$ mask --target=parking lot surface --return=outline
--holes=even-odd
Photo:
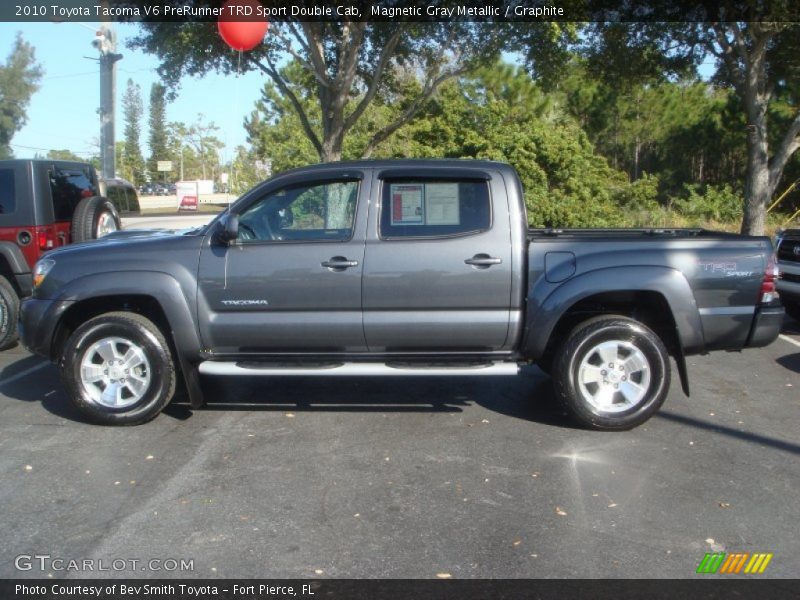
[[[800,539],[796,534],[800,502],[800,326],[788,322],[784,337],[765,349],[689,358],[692,398],[684,398],[675,375],[672,392],[660,413],[639,429],[618,434],[576,430],[555,405],[548,378],[533,366],[517,378],[343,379],[223,379],[203,381],[212,404],[196,412],[177,402],[150,424],[128,429],[86,425],[66,400],[55,368],[19,348],[0,353],[0,577],[360,577],[691,577],[706,552],[773,552],[765,577],[797,577],[800,572]],[[122,571],[15,570],[15,556],[39,553],[69,560],[128,560]],[[192,560],[192,571],[158,571],[152,560]]]

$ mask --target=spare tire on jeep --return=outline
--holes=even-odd
[[[81,242],[96,239],[121,228],[119,218],[112,204],[108,199],[101,196],[95,196],[81,199],[74,212],[71,227],[71,237],[73,242]]]

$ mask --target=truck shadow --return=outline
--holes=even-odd
[[[519,419],[560,427],[572,427],[571,421],[556,406],[549,378],[535,367],[526,367],[518,377],[406,377],[300,378],[296,377],[248,378],[203,378],[202,384],[208,403],[203,411],[291,411],[400,413],[459,413],[471,405],[478,405],[495,412]],[[40,402],[43,408],[57,417],[80,423],[89,422],[69,402],[59,380],[57,368],[35,357],[27,356],[6,366],[0,379],[0,393],[6,397],[25,402]],[[178,395],[163,413],[177,420],[188,420],[194,414],[185,397]]]
[[[203,410],[220,411],[365,412],[434,412],[457,413],[474,403],[494,412],[529,421],[562,427],[572,425],[565,414],[556,407],[549,378],[534,368],[527,369],[518,377],[447,377],[413,378],[402,377],[382,378],[293,378],[203,379],[203,387],[209,400]],[[192,412],[185,399],[178,399],[165,409],[164,413],[181,420],[188,419]]]
[[[800,373],[800,351],[799,353],[789,354],[780,357],[776,359],[776,362],[785,368],[795,372],[796,373]]]

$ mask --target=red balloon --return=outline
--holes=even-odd
[[[218,30],[222,38],[231,48],[241,51],[250,50],[261,44],[268,30],[269,22],[258,16],[258,10],[262,5],[256,0],[229,0],[223,4],[223,12],[218,21]],[[246,20],[232,20],[234,19],[248,19]]]

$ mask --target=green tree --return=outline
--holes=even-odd
[[[258,156],[252,151],[240,145],[236,149],[234,158],[231,163],[230,168],[230,190],[233,194],[240,195],[260,182],[265,179],[265,174],[258,171],[256,167]]]
[[[204,115],[198,114],[196,122],[190,125],[180,122],[171,122],[167,127],[168,153],[178,165],[179,174],[182,179],[215,179],[220,170],[220,163],[219,152],[225,145],[213,134],[220,129],[212,122],[206,122]]]
[[[200,173],[202,179],[216,179],[220,167],[219,152],[225,145],[213,134],[220,129],[212,122],[206,122],[204,114],[198,114],[196,122],[186,129],[184,135],[184,140],[194,152],[200,162]]]
[[[132,79],[128,79],[127,86],[122,99],[123,113],[125,123],[124,134],[124,150],[118,167],[122,176],[130,181],[135,185],[139,185],[145,181],[145,165],[140,146],[141,122],[143,114],[143,108],[140,85],[134,83]]]
[[[372,23],[345,20],[334,22],[274,22],[263,44],[244,54],[232,52],[219,37],[212,23],[144,23],[140,35],[132,40],[132,46],[157,55],[161,58],[160,75],[173,86],[183,74],[198,75],[214,69],[230,74],[241,70],[260,69],[288,101],[299,120],[301,130],[322,162],[342,158],[346,139],[378,96],[389,97],[397,92],[397,67],[416,71],[420,82],[417,95],[406,99],[403,110],[396,113],[393,119],[372,132],[361,154],[368,156],[399,129],[412,120],[445,81],[458,76],[499,53],[502,42],[500,29],[488,23],[461,22],[439,23],[414,23],[410,22]],[[296,79],[284,77],[284,72],[277,64],[287,56],[292,57],[312,82],[310,89],[304,80],[299,86]]]
[[[168,149],[166,114],[166,87],[159,83],[153,83],[150,91],[148,144],[150,151],[150,156],[146,166],[151,178],[155,178],[158,174],[157,161],[171,160]]]
[[[36,63],[34,48],[24,40],[18,32],[5,64],[0,65],[0,158],[9,157],[13,154],[10,147],[11,140],[16,132],[23,127],[27,120],[27,110],[31,97],[38,89],[43,69]]]
[[[71,151],[66,149],[59,150],[49,150],[45,158],[55,160],[75,161],[84,162],[84,159],[83,159]]]
[[[746,168],[743,217],[741,231],[748,234],[764,233],[767,204],[780,184],[786,167],[800,146],[800,77],[800,16],[797,3],[776,2],[751,7],[750,21],[742,21],[737,13],[727,12],[724,4],[719,10],[719,20],[694,22],[650,23],[614,22],[596,23],[584,32],[582,50],[591,60],[594,70],[615,82],[660,78],[694,69],[707,57],[716,58],[717,68],[714,80],[735,95],[745,129]],[[775,109],[776,103],[791,107],[781,116]]]
[[[526,73],[509,65],[498,64],[442,85],[439,93],[422,108],[417,117],[390,139],[385,140],[372,154],[377,157],[482,158],[509,162],[517,169],[523,182],[530,224],[537,226],[584,226],[623,225],[626,219],[615,203],[616,195],[628,185],[625,176],[609,167],[605,159],[595,154],[592,145],[576,121],[557,106],[552,95],[545,94]],[[297,141],[300,127],[296,118],[276,89],[267,86],[264,95],[247,123],[249,138],[257,155],[272,157],[276,171],[304,163],[314,151],[304,140]],[[344,149],[344,156],[359,156],[370,136],[370,122],[375,127],[393,118],[393,113],[403,109],[390,103],[374,102],[363,118],[364,132],[355,127]]]

